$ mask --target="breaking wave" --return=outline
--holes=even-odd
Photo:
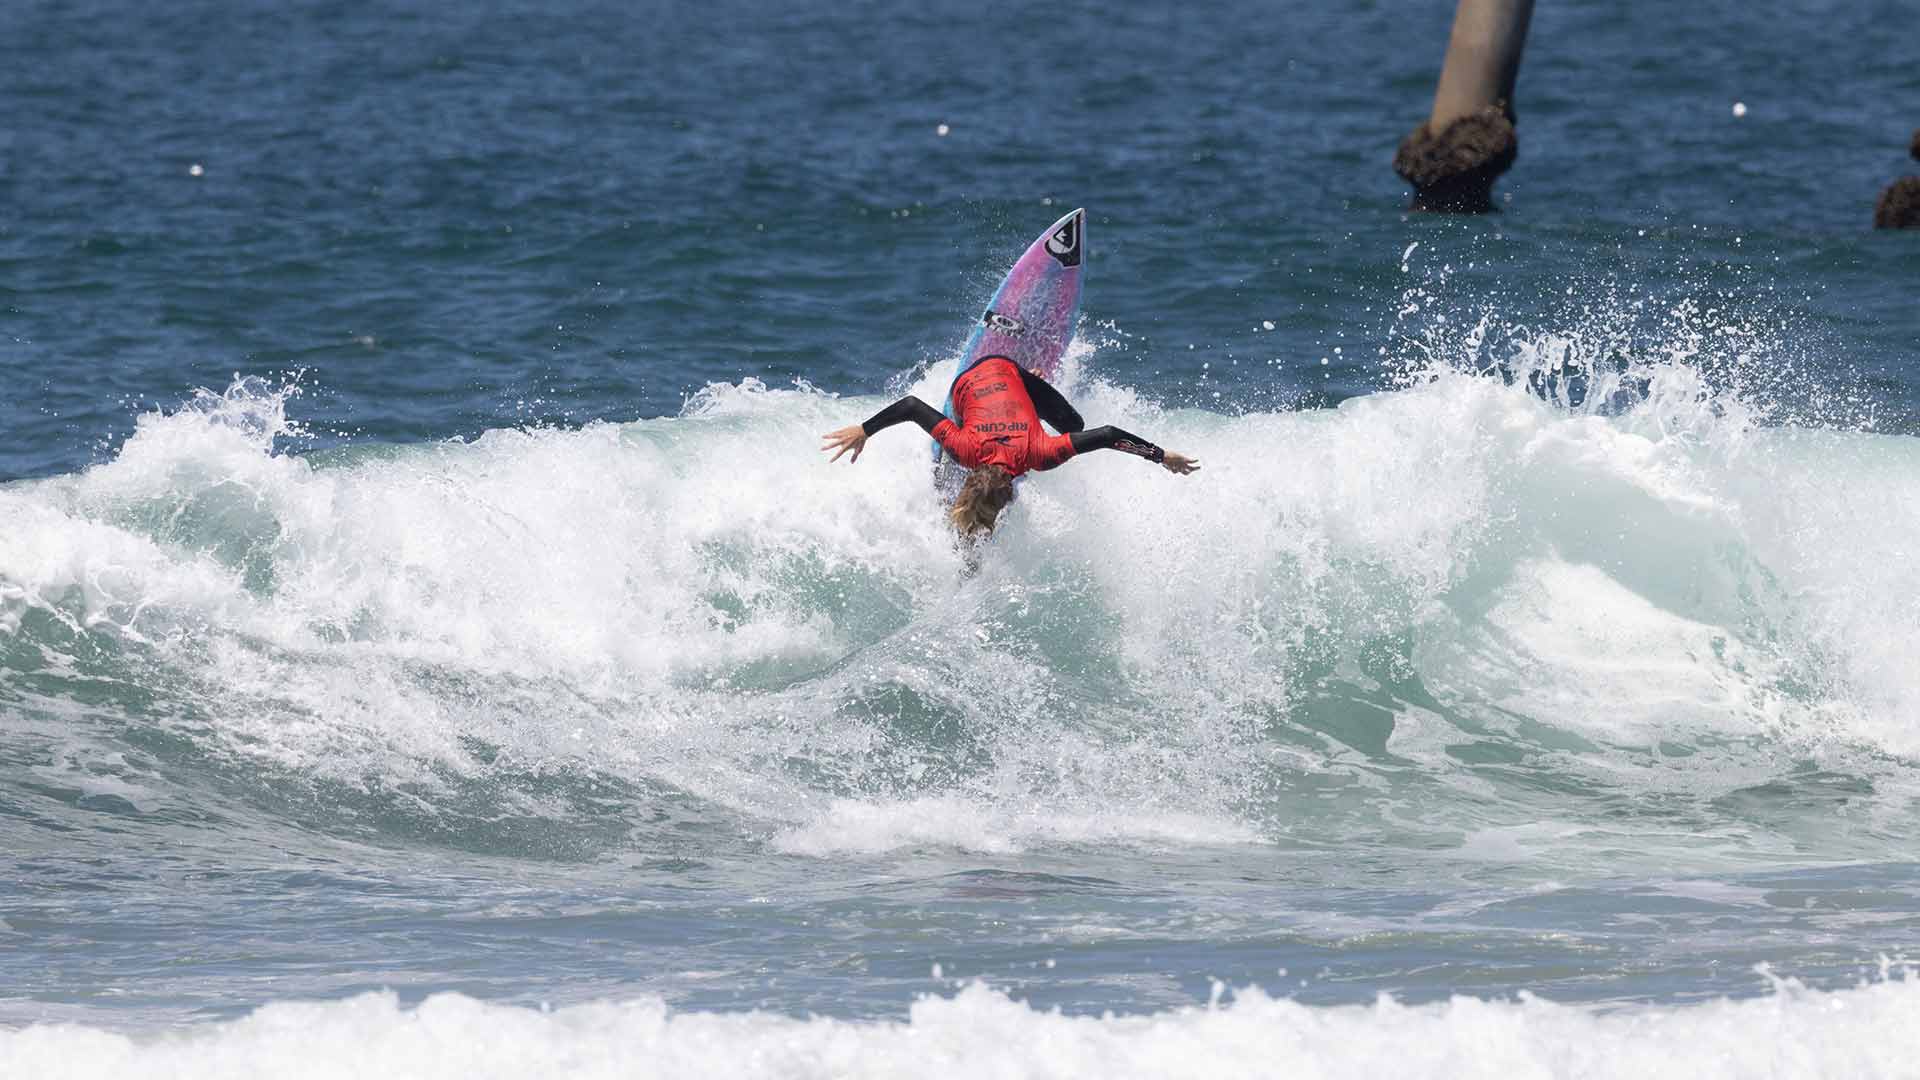
[[[1795,419],[1779,378],[1753,393],[1728,372],[1782,367],[1748,338],[1699,330],[1700,312],[1676,311],[1680,347],[1653,347],[1579,329],[1548,333],[1471,320],[1402,327],[1415,363],[1389,389],[1327,409],[1236,414],[1168,408],[1091,375],[1072,380],[1090,422],[1118,422],[1205,461],[1199,477],[1179,479],[1117,454],[1030,480],[975,572],[940,522],[917,433],[889,432],[854,467],[826,465],[816,438],[882,403],[754,382],[707,387],[677,417],[567,429],[495,430],[470,441],[293,452],[292,391],[250,379],[141,421],[112,459],[78,474],[0,487],[0,636],[16,739],[49,748],[72,784],[148,813],[231,799],[333,834],[568,858],[631,845],[670,849],[722,837],[804,856],[931,845],[995,852],[1061,844],[1279,844],[1463,852],[1520,828],[1538,865],[1735,860],[1798,850],[1801,813],[1853,815],[1824,858],[1895,851],[1910,822],[1920,707],[1920,565],[1920,439]],[[1839,784],[1859,797],[1796,809],[1799,790]],[[948,372],[940,364],[907,380],[934,398]],[[1660,826],[1634,816],[1646,796],[1659,799]]]

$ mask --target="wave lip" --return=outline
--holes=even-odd
[[[658,997],[550,1009],[488,1004],[456,993],[435,994],[409,1010],[389,991],[327,1003],[273,1003],[240,1020],[155,1036],[130,1036],[73,1024],[38,1025],[0,1035],[0,1059],[14,1075],[83,1078],[407,1075],[416,1078],[708,1076],[747,1077],[1217,1076],[1584,1077],[1910,1077],[1920,1056],[1920,981],[1907,974],[1848,989],[1822,992],[1779,978],[1768,996],[1681,1006],[1566,1007],[1525,994],[1510,1002],[1461,997],[1410,1007],[1386,997],[1366,1006],[1311,1007],[1249,989],[1224,1002],[1139,1016],[1071,1017],[1030,1007],[980,983],[916,1001],[904,1021],[850,1021],[750,1013],[675,1013]]]

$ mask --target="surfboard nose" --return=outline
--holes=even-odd
[[[1078,266],[1081,262],[1084,239],[1085,209],[1079,207],[1055,223],[1047,238],[1047,250],[1061,265],[1069,267]]]

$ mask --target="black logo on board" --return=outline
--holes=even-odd
[[[988,327],[1002,332],[1015,335],[1025,334],[1026,327],[1018,320],[1006,315],[989,310],[982,318]]]
[[[1068,267],[1079,266],[1081,259],[1081,234],[1080,224],[1083,215],[1077,213],[1047,237],[1046,246],[1048,251],[1062,265]]]

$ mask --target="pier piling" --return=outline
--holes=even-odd
[[[1394,156],[1394,170],[1414,187],[1413,210],[1480,213],[1492,210],[1491,184],[1512,165],[1518,150],[1512,97],[1534,0],[1459,0],[1430,117],[1405,137]]]
[[[1897,180],[1883,191],[1876,204],[1874,222],[1876,228],[1894,228],[1901,229],[1920,228],[1920,176],[1907,176]],[[1909,154],[1920,161],[1920,128],[1913,133]]]

